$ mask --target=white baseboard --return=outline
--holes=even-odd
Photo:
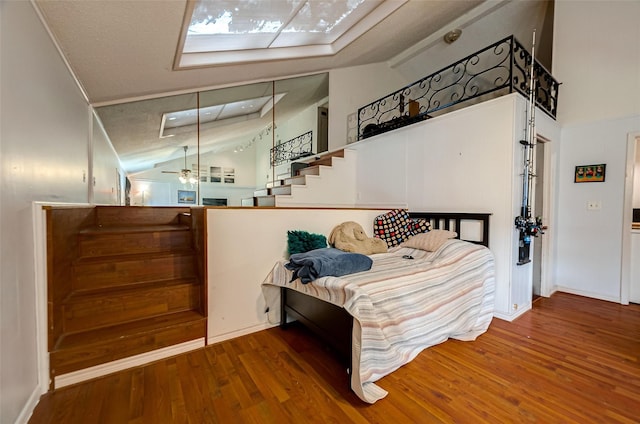
[[[47,387],[43,388],[38,385],[34,389],[14,423],[15,424],[27,424],[33,412],[39,401],[42,394],[46,393]]]
[[[582,290],[578,290],[562,286],[555,286],[556,291],[577,295],[590,298],[613,302],[617,303],[621,303],[620,297],[613,297],[607,296],[600,294],[586,291]]]
[[[54,387],[59,388],[91,379],[99,377],[115,372],[149,363],[155,361],[191,351],[205,346],[204,337],[196,340],[190,341],[145,353],[122,359],[61,375],[55,377],[54,382]]]
[[[494,317],[510,322],[514,320],[519,317],[532,308],[532,304],[533,303],[529,302],[527,304],[523,305],[516,310],[512,313],[510,314],[506,314],[498,312],[494,313]]]
[[[226,333],[222,334],[209,336],[207,340],[208,344],[212,344],[228,340],[249,334],[264,330],[278,326],[276,325],[265,322],[257,325]]]

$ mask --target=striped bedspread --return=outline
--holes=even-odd
[[[396,248],[387,253],[372,255],[373,265],[370,271],[338,277],[324,277],[304,285],[298,280],[291,282],[291,272],[284,268],[286,261],[278,262],[263,283],[262,290],[269,308],[268,319],[272,324],[280,321],[280,286],[285,286],[343,307],[355,318],[352,335],[352,362],[351,385],[353,391],[365,402],[373,403],[387,395],[387,391],[376,385],[376,381],[414,359],[424,349],[452,338],[460,340],[473,340],[486,331],[493,317],[494,293],[494,259],[490,251],[485,247],[458,240],[448,240],[435,253],[406,248]],[[415,259],[404,259],[402,255],[410,255]]]

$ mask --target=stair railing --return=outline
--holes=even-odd
[[[274,167],[280,164],[302,158],[313,154],[312,149],[312,130],[305,133],[283,143],[277,145],[270,150],[270,162]]]

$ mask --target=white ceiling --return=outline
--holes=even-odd
[[[185,0],[142,1],[90,0],[35,0],[45,20],[71,66],[93,104],[170,92],[281,78],[285,76],[321,72],[330,69],[386,61],[443,27],[456,18],[482,3],[482,0],[409,0],[385,20],[334,56],[212,67],[174,71],[173,66],[187,4]]]
[[[195,145],[187,135],[159,139],[160,121],[157,117],[166,112],[191,109],[197,105],[195,91],[252,83],[251,91],[233,100],[269,95],[271,87],[266,81],[325,72],[331,69],[389,61],[404,55],[410,55],[415,46],[449,29],[449,25],[473,14],[473,9],[480,6],[486,10],[505,4],[516,5],[524,14],[531,13],[531,4],[541,1],[510,0],[409,0],[380,23],[333,56],[259,62],[176,70],[174,65],[188,5],[186,0],[34,0],[52,34],[86,94],[90,103],[95,106],[111,140],[127,171],[131,173],[159,166],[171,160],[183,161],[182,145]],[[301,91],[297,99],[289,93],[277,106],[282,116],[295,107],[294,100],[309,102],[320,101],[329,79],[325,77],[312,77],[312,84],[305,91],[293,78],[291,84]],[[519,19],[507,19],[503,17],[493,23],[502,27],[517,26]],[[236,125],[236,135],[249,130],[249,125]],[[487,39],[482,45],[492,44],[496,39]],[[133,104],[120,103],[136,100]]]

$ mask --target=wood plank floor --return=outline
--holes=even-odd
[[[533,309],[511,323],[494,319],[487,333],[472,342],[449,341],[424,351],[413,361],[377,383],[389,392],[388,396],[372,405],[363,403],[349,390],[347,374],[334,357],[301,328],[295,326],[287,330],[276,328],[252,334],[148,365],[61,389],[43,396],[29,423],[416,423],[640,423],[640,305],[625,306],[557,292],[553,297],[537,299]]]

